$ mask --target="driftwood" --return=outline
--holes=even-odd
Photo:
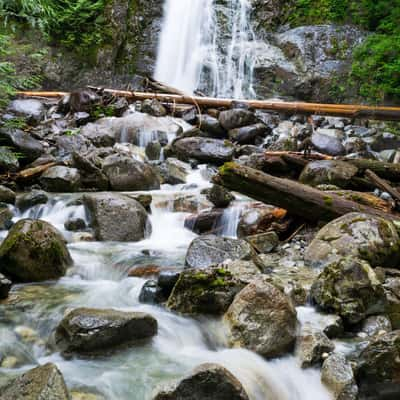
[[[375,186],[385,192],[389,193],[395,201],[400,202],[400,193],[394,188],[389,184],[378,176],[373,172],[371,170],[367,169],[365,172],[365,174]]]
[[[400,219],[400,217],[391,213],[387,213],[368,206],[362,205],[354,201],[343,198],[335,194],[324,192],[288,179],[279,178],[248,167],[231,162],[226,164],[220,168],[219,173],[214,179],[215,182],[228,188],[228,189],[236,191],[262,202],[286,209],[291,214],[313,222],[320,220],[330,220],[350,212],[363,212],[369,214],[391,219]]]
[[[23,180],[31,179],[41,175],[43,173],[49,168],[59,164],[59,163],[55,162],[51,162],[46,164],[35,167],[29,168],[22,170],[17,173],[9,173],[5,175],[0,175],[0,181],[4,181],[4,182],[12,180],[12,181]]]
[[[382,120],[400,121],[400,107],[378,107],[358,105],[347,105],[325,104],[298,102],[287,102],[254,100],[239,100],[244,103],[253,108],[271,111],[289,113],[296,113],[309,115],[313,114],[339,116],[351,118],[360,118]],[[163,103],[174,104],[188,104],[207,107],[218,107],[230,108],[234,102],[239,101],[234,99],[229,99],[173,94],[153,93],[130,91],[91,87],[91,89],[98,90],[115,96],[124,97],[133,101],[151,99],[156,99]],[[32,97],[42,96],[51,97],[58,97],[66,94],[62,92],[17,92],[17,95]]]

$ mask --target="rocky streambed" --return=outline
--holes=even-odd
[[[79,92],[57,103],[17,100],[2,117],[0,167],[3,184],[0,191],[0,399],[255,399],[394,399],[399,397],[400,311],[399,233],[396,222],[367,214],[352,212],[332,221],[309,224],[275,206],[263,204],[212,183],[218,167],[228,161],[265,170],[264,150],[297,150],[312,147],[331,156],[362,157],[398,162],[398,139],[382,125],[362,125],[347,119],[291,116],[255,112],[238,103],[230,110],[211,110],[199,116],[194,109],[179,111],[178,117],[156,101],[130,105],[120,99],[107,102],[94,92]],[[301,178],[310,185],[344,188],[355,172],[332,163]],[[269,159],[268,169],[285,175],[287,166]],[[391,205],[390,196],[377,190],[372,196]]]

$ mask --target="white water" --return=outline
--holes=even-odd
[[[255,62],[254,52],[257,45],[256,38],[249,17],[251,6],[250,0],[226,0],[222,6],[214,0],[166,0],[164,10],[164,18],[159,45],[155,75],[155,79],[192,94],[197,88],[209,95],[220,97],[232,97],[239,98],[254,97],[253,78],[253,73]]]

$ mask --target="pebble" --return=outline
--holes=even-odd
[[[2,367],[0,368],[11,369],[16,368],[19,362],[19,361],[16,357],[12,356],[9,356],[4,358],[0,365]]]

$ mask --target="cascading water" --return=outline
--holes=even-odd
[[[249,17],[251,5],[249,0],[227,0],[223,1],[209,0],[166,0],[164,21],[159,46],[155,75],[156,79],[188,93],[199,90],[211,96],[243,98],[255,96],[253,85],[253,72],[255,64],[254,50],[257,42]]]

